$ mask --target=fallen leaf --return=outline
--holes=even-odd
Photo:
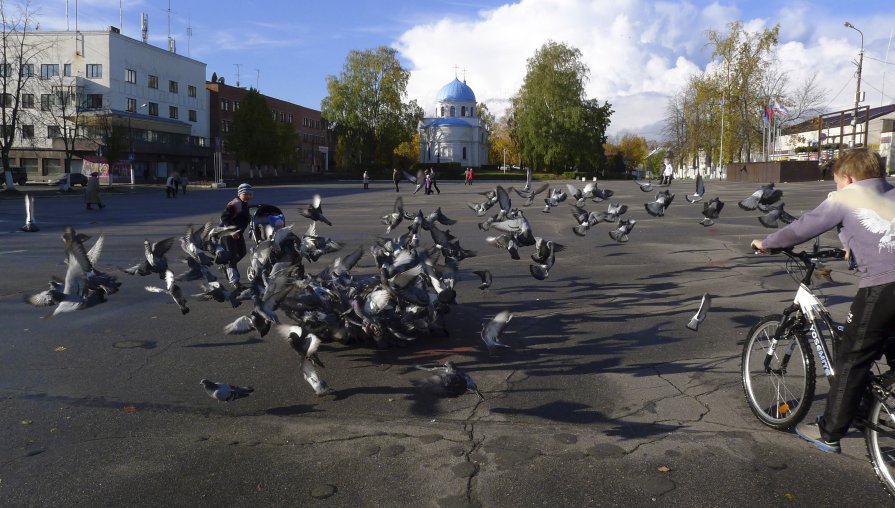
[[[257,492],[261,492],[262,490],[262,484],[260,483],[258,483],[256,487]]]
[[[658,471],[661,472],[666,473],[670,471],[670,468],[666,466],[663,465],[663,466],[658,467]]]
[[[786,492],[784,495],[785,499],[786,499],[789,501],[793,501],[797,498],[796,497],[793,493],[789,492]]]
[[[26,420],[22,420],[21,423],[23,425],[29,425],[33,423],[34,422],[30,419],[24,419]]]
[[[123,406],[122,410],[124,413],[129,414],[136,413],[138,410],[136,406],[133,405]]]
[[[59,346],[53,349],[54,352],[63,352],[67,350],[65,349],[68,349],[63,346]]]

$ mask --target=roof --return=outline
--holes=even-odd
[[[475,102],[476,98],[474,93],[470,87],[456,78],[455,79],[440,89],[436,96],[436,102],[455,101],[466,101]]]
[[[822,115],[823,123],[820,129],[838,128],[840,125],[851,125],[852,118],[854,115],[854,108],[851,109]],[[869,109],[863,108],[859,109],[857,116],[858,123],[863,123],[895,112],[895,104],[888,105]],[[784,135],[816,131],[820,128],[816,123],[816,117],[785,128],[783,132]]]
[[[440,117],[439,118],[431,119],[433,120],[425,125],[429,126],[469,126],[472,124],[470,122],[459,117]]]

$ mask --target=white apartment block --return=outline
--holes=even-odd
[[[138,182],[163,180],[172,172],[187,173],[194,180],[210,173],[209,100],[205,85],[206,64],[123,35],[113,27],[106,31],[26,32],[16,36],[24,38],[24,50],[6,47],[6,66],[0,65],[0,84],[4,84],[3,110],[18,100],[19,114],[10,163],[27,169],[31,181],[47,181],[64,172],[65,144],[73,153],[71,172],[91,172],[108,162],[106,167],[116,181],[130,181],[132,172]],[[25,80],[16,99],[15,80]],[[106,162],[107,153],[116,160]],[[25,57],[14,58],[18,52]]]

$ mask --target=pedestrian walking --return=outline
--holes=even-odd
[[[471,166],[469,169],[468,167],[468,184],[471,186],[473,184],[474,174],[474,170]]]
[[[664,161],[665,166],[662,175],[662,180],[661,185],[670,185],[673,177],[673,167],[669,158],[665,158]]]
[[[393,168],[393,173],[392,177],[394,184],[396,193],[397,192],[399,192],[399,182],[401,178],[400,175],[399,171],[395,168]]]
[[[365,190],[369,189],[369,178],[368,171],[365,170],[363,173],[363,187]]]
[[[99,194],[99,186],[98,173],[93,171],[89,176],[85,191],[85,204],[87,210],[93,210],[92,205],[97,204],[99,209],[103,209],[105,206],[101,201]]]
[[[174,184],[174,178],[173,174],[167,178],[166,183],[166,198],[172,198],[172,197],[176,198],[176,192]]]
[[[432,183],[431,174],[431,170],[427,169],[425,173],[424,180],[424,195],[430,195],[432,191],[431,188]]]
[[[188,176],[185,172],[180,178],[180,182],[181,190],[182,194],[186,194],[187,190],[187,186],[189,182]]]
[[[233,235],[225,236],[221,241],[223,252],[215,261],[226,266],[225,270],[230,283],[235,286],[240,286],[240,274],[238,268],[238,263],[247,253],[244,231],[250,222],[249,202],[253,197],[253,190],[251,184],[243,183],[237,187],[237,197],[229,201],[220,217],[220,226],[236,226],[237,230]]]
[[[430,185],[431,185],[429,194],[431,194],[433,189],[439,194],[440,194],[440,190],[437,185],[437,174],[434,168],[432,168],[430,174]]]
[[[470,183],[470,168],[466,168],[464,173],[465,178],[464,179],[464,185],[469,185]]]
[[[179,191],[180,182],[180,178],[179,174],[175,172],[176,173],[173,173],[174,197],[175,195],[175,198]]]

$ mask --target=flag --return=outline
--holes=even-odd
[[[775,100],[772,107],[772,111],[779,116],[784,116],[788,115],[788,111]]]
[[[763,119],[766,121],[772,121],[774,118],[774,111],[771,107],[770,105],[766,106],[763,106]]]

